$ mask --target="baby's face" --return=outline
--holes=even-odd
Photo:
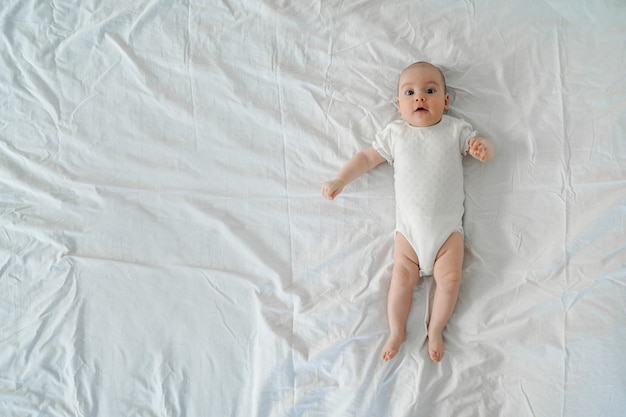
[[[410,125],[420,127],[425,127],[437,124],[442,118],[444,111],[448,109],[449,97],[445,92],[445,86],[443,78],[438,69],[428,64],[422,64],[406,69],[401,75],[399,81],[399,87],[397,101],[401,115]]]

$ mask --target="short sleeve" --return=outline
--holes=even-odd
[[[463,120],[459,120],[459,136],[458,134],[459,141],[459,145],[461,154],[466,155],[469,148],[469,141],[477,135],[477,131],[473,129],[473,128],[470,124]]]
[[[381,156],[386,159],[389,164],[393,165],[394,160],[392,146],[392,135],[391,133],[392,129],[390,125],[387,125],[383,130],[376,134],[375,138],[372,145]]]

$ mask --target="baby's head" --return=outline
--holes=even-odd
[[[399,78],[397,102],[400,112],[404,120],[411,125],[419,127],[425,127],[437,124],[441,119],[445,110],[447,110],[449,105],[449,97],[446,91],[445,77],[440,69],[429,63],[425,62],[416,62],[403,70]]]

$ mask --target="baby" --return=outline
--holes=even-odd
[[[432,310],[427,330],[429,356],[435,362],[440,362],[444,354],[444,343],[442,333],[455,307],[460,287],[464,249],[462,222],[464,197],[462,158],[467,153],[482,162],[490,161],[495,155],[494,145],[488,139],[478,136],[467,122],[443,114],[449,108],[449,96],[446,91],[445,77],[437,67],[425,62],[417,62],[404,69],[399,78],[397,102],[402,119],[391,122],[376,136],[372,145],[356,154],[343,166],[334,179],[323,184],[322,195],[332,201],[347,184],[383,162],[393,165],[396,201],[396,228],[394,241],[392,277],[388,295],[387,313],[390,333],[381,353],[382,361],[388,361],[395,357],[406,337],[406,324],[412,299],[412,291],[421,276],[434,275],[436,286]]]

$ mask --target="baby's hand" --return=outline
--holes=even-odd
[[[494,153],[493,147],[491,143],[487,139],[480,137],[473,137],[469,142],[469,151],[470,155],[482,162],[486,162],[493,159]]]
[[[340,194],[344,187],[345,183],[338,179],[334,179],[324,183],[321,190],[323,197],[329,200],[333,200],[336,196]]]

